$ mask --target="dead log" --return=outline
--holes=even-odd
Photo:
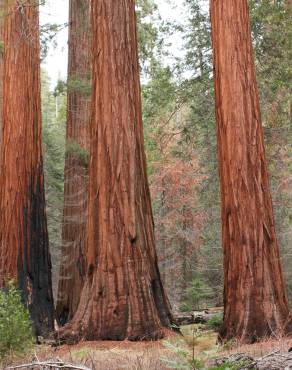
[[[292,353],[290,352],[286,353],[279,350],[272,353],[268,355],[264,356],[259,359],[256,360],[255,367],[256,370],[287,370],[292,369]]]
[[[285,352],[277,350],[259,358],[255,359],[243,353],[233,354],[231,356],[218,359],[212,361],[211,366],[220,366],[225,364],[232,365],[234,364],[238,370],[287,370],[292,369],[292,352]]]
[[[208,310],[205,310],[201,311],[196,311],[185,313],[177,313],[175,316],[175,320],[179,326],[185,325],[198,324],[207,324],[208,322],[209,321],[215,317],[219,317],[217,316],[223,313],[221,312],[223,311],[211,312]]]
[[[255,370],[256,368],[253,366],[255,366],[256,362],[255,362],[254,358],[250,357],[250,356],[243,353],[237,353],[231,355],[227,357],[219,358],[212,361],[211,360],[210,366],[219,366],[217,367],[224,365],[224,364],[229,365],[236,365],[237,370],[246,370],[251,369]],[[251,365],[254,367],[250,367]]]

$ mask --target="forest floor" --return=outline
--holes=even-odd
[[[243,353],[256,358],[264,356],[276,350],[287,352],[292,346],[292,338],[280,338],[277,340],[268,340],[257,344],[240,346],[232,342],[224,346],[217,345],[217,334],[211,330],[203,330],[197,325],[189,325],[182,327],[182,332],[183,336],[171,333],[164,340],[157,342],[131,342],[127,341],[119,342],[82,342],[76,345],[66,345],[58,347],[52,347],[43,345],[35,347],[30,354],[22,358],[8,360],[5,365],[0,365],[1,370],[6,369],[11,366],[39,361],[39,362],[51,360],[61,360],[67,363],[85,366],[93,370],[167,370],[171,368],[175,368],[174,364],[185,364],[187,360],[193,357],[197,360],[199,360],[206,364],[210,363],[214,358],[228,357],[233,354],[238,353]]]
[[[82,342],[76,345],[65,345],[54,348],[50,346],[36,346],[30,355],[17,359],[13,359],[7,360],[5,365],[0,366],[1,370],[12,366],[16,366],[20,364],[27,364],[38,361],[41,362],[52,360],[56,361],[61,360],[67,363],[79,365],[84,365],[90,369],[95,370],[118,370],[122,369],[135,370],[156,370],[160,369],[165,370],[170,369],[164,363],[163,358],[175,357],[172,352],[163,345],[163,342],[131,342],[127,341],[119,342],[97,342]]]

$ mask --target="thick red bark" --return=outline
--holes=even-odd
[[[34,1],[20,4],[19,1],[10,1],[5,13],[4,42],[5,47],[4,60],[4,79],[3,124],[1,154],[0,201],[0,286],[5,284],[5,279],[16,279],[20,287],[34,323],[35,333],[43,336],[53,329],[53,302],[51,286],[51,267],[48,246],[48,238],[46,220],[41,139],[40,80],[39,30],[38,9]]]
[[[163,337],[163,328],[170,325],[172,318],[168,302],[160,279],[155,248],[152,212],[146,170],[141,108],[135,13],[134,0],[123,1],[107,0],[92,0],[93,53],[93,102],[91,155],[89,185],[89,204],[87,257],[88,269],[86,279],[77,311],[73,319],[60,334],[68,340],[77,341],[83,339],[123,340],[127,338],[131,340],[156,339]]]
[[[59,322],[63,324],[72,319],[78,305],[86,271],[85,247],[86,235],[87,213],[88,183],[88,157],[90,148],[89,141],[89,129],[91,98],[91,54],[90,31],[90,0],[71,0],[69,18],[69,54],[68,79],[67,134],[66,132],[67,150],[65,164],[65,176],[64,209],[62,233],[62,254],[58,292],[58,300],[56,309]]]
[[[268,336],[283,334],[291,334],[292,328],[291,319],[283,277],[275,228],[265,155],[263,135],[251,39],[251,33],[247,0],[211,0],[211,12],[214,60],[218,149],[221,185],[222,217],[222,239],[224,250],[224,267],[225,271],[224,292],[224,324],[220,334],[223,340],[235,338],[245,342],[253,342]]]

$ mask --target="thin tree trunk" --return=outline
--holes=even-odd
[[[39,29],[38,8],[34,2],[22,4],[17,1],[11,1],[8,6],[5,19],[4,43],[5,47],[4,64],[3,135],[3,144],[1,148],[0,207],[1,220],[0,225],[0,286],[5,285],[5,279],[13,279],[17,280],[33,320],[36,335],[44,335],[53,329],[53,302],[51,286],[51,265],[48,247],[48,239],[46,219],[41,138],[40,79]]]
[[[135,8],[134,0],[123,1],[109,0],[92,0],[93,58],[93,102],[91,155],[89,185],[89,205],[87,257],[88,267],[87,276],[77,311],[72,321],[59,334],[69,341],[104,339],[102,340],[142,340],[157,339],[163,337],[163,328],[170,325],[172,318],[168,302],[161,282],[155,249],[153,219],[146,170],[146,162],[144,150],[136,31]]]
[[[280,334],[291,334],[291,319],[283,277],[275,228],[265,155],[262,127],[252,48],[249,14],[247,0],[234,1],[230,0],[211,0],[211,13],[214,59],[217,127],[222,209],[222,231],[223,237],[225,278],[224,283],[224,323],[220,335],[223,340],[236,338],[244,342],[252,342]]]
[[[86,271],[85,250],[87,215],[88,181],[88,156],[90,148],[89,139],[89,129],[91,98],[91,77],[90,22],[90,0],[70,0],[69,27],[69,50],[67,128],[66,138],[67,142],[67,150],[65,164],[65,178],[64,209],[62,235],[62,253],[58,292],[58,300],[56,309],[59,322],[63,324],[72,319],[78,305]]]

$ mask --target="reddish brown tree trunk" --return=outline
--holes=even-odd
[[[46,220],[41,139],[40,80],[39,30],[38,9],[34,1],[20,4],[19,1],[10,1],[6,12],[4,36],[5,53],[4,58],[4,89],[3,112],[3,144],[1,148],[0,207],[1,220],[0,225],[0,286],[4,284],[6,279],[12,278],[17,280],[34,322],[35,331],[37,335],[44,335],[53,328],[53,303],[51,287],[51,271]]]
[[[63,228],[62,233],[62,255],[58,290],[57,315],[61,324],[64,324],[73,317],[78,305],[86,271],[85,250],[87,215],[88,181],[88,174],[89,134],[89,129],[91,98],[91,70],[90,15],[90,0],[70,0],[69,27],[69,51],[68,84],[67,131],[66,137],[67,141],[67,150],[65,164],[65,182]]]
[[[223,240],[225,277],[224,286],[224,322],[220,337],[225,340],[236,338],[244,342],[253,342],[272,335],[292,333],[291,318],[283,278],[278,246],[276,237],[265,155],[262,127],[252,48],[249,14],[247,0],[211,0],[211,12],[214,58],[217,128],[221,186],[222,214],[222,236]]]
[[[86,279],[77,311],[71,323],[60,334],[74,341],[82,339],[124,340],[157,339],[163,337],[163,328],[171,324],[171,315],[169,305],[163,289],[158,268],[154,239],[154,231],[151,204],[146,172],[146,163],[144,151],[136,29],[134,0],[123,1],[107,0],[92,0],[93,53],[93,102],[91,155],[89,185],[89,204],[87,258],[88,268]]]

